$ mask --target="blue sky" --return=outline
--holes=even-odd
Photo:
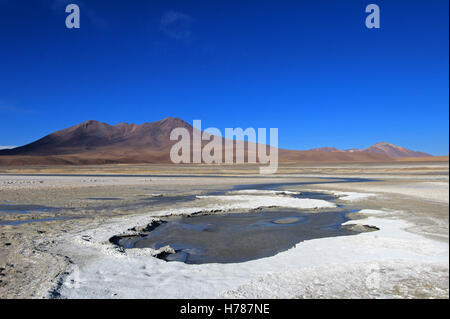
[[[393,1],[257,0],[104,1],[98,0],[0,0],[0,145],[23,145],[54,131],[91,119],[114,124],[122,122],[136,123],[151,122],[169,116],[179,117],[191,123],[195,119],[201,119],[204,127],[214,126],[222,130],[226,127],[279,127],[279,145],[284,148],[299,149],[327,146],[342,148],[364,148],[381,140],[438,155],[448,155],[449,111],[449,82],[448,1]],[[68,2],[79,4],[81,11],[81,29],[70,30],[65,27],[65,6]],[[365,6],[370,3],[378,4],[381,11],[381,29],[365,28]]]

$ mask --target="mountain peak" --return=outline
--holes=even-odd
[[[93,125],[101,125],[101,124],[105,125],[106,123],[101,122],[94,120],[89,120],[85,121],[75,126],[83,126],[85,127]]]
[[[366,152],[377,153],[386,155],[391,158],[412,157],[426,157],[431,155],[423,152],[419,152],[411,150],[386,142],[379,142],[361,151]]]
[[[412,157],[427,157],[432,155],[426,153],[413,151],[387,142],[379,142],[365,149],[349,149],[342,151],[336,148],[332,147],[323,147],[311,149],[308,151],[321,152],[330,152],[353,153],[372,153],[384,155],[391,158]]]
[[[173,120],[178,121],[184,121],[180,119],[180,118],[168,116],[169,117],[166,117],[161,120],[160,121],[160,122],[165,121],[175,121]]]
[[[166,117],[161,120],[156,122],[157,123],[162,123],[179,124],[184,124],[182,125],[188,124],[188,123],[181,119],[176,117]]]
[[[190,124],[179,118],[173,117],[167,117],[159,121],[150,124],[154,125],[158,125],[161,129],[166,131],[169,130],[180,127],[181,128],[192,129],[192,127]]]
[[[112,126],[108,124],[94,120],[88,120],[68,128],[56,132],[53,134],[60,134],[66,131],[75,131],[73,130],[80,131],[90,131],[101,130]]]
[[[377,147],[386,146],[400,148],[399,146],[386,142],[379,142],[375,144],[370,147]]]
[[[192,125],[177,117],[167,117],[161,120],[140,125],[127,123],[112,125],[94,120],[89,120],[68,128],[57,131],[29,144],[12,149],[0,151],[0,155],[22,155],[51,156],[68,155],[80,158],[84,157],[87,162],[93,157],[103,161],[107,161],[105,156],[118,162],[169,162],[170,147],[176,142],[170,140],[170,134],[174,128],[186,128],[191,134],[194,129]],[[362,161],[367,160],[385,160],[402,157],[423,157],[431,155],[421,152],[417,152],[385,142],[379,142],[366,149],[341,150],[333,147],[323,147],[301,152],[282,150],[295,157],[300,156],[317,159],[354,160]],[[294,153],[303,155],[293,155]]]
[[[113,125],[94,120],[88,120],[68,128],[54,132],[34,142],[14,149],[1,151],[0,153],[4,155],[52,155],[79,154],[89,152],[115,151],[119,153],[126,153],[130,149],[138,149],[144,152],[151,150],[157,152],[169,147],[174,143],[170,139],[170,132],[177,127],[183,127],[189,130],[191,128],[189,124],[179,118],[171,117],[167,117],[162,120],[150,123],[145,123],[141,125],[125,123],[125,122]]]

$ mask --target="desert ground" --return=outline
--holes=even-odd
[[[282,164],[275,175],[258,175],[258,166],[244,165],[221,166],[211,165],[129,165],[0,167],[0,298],[449,298],[449,162],[415,162],[363,164]],[[351,235],[317,238],[303,241],[273,255],[238,263],[219,263],[189,264],[177,261],[171,262],[153,257],[161,253],[161,249],[147,248],[126,249],[111,242],[113,236],[139,235],[149,225],[168,216],[192,216],[205,214],[251,212],[266,209],[290,208],[308,214],[320,214],[331,209],[348,211],[345,226],[357,231]],[[332,200],[301,198],[307,192],[332,195]]]

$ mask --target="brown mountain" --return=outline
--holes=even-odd
[[[429,157],[433,155],[422,152],[414,151],[398,146],[385,142],[381,142],[363,150],[361,152],[383,154],[389,157],[394,158],[417,157]]]
[[[170,163],[170,150],[175,141],[170,141],[170,133],[174,128],[181,127],[186,128],[192,135],[193,127],[181,119],[169,117],[159,121],[139,125],[124,123],[113,125],[91,120],[50,134],[32,143],[12,149],[0,150],[0,165],[93,164],[118,163]],[[343,151],[333,148],[322,148],[306,151],[298,151],[279,149],[279,162],[365,162],[388,161],[393,157],[413,156],[418,157],[425,153],[415,152],[387,143],[379,143],[367,149],[363,150]],[[245,143],[245,154],[248,155],[248,143]],[[236,143],[232,146],[236,149]]]
[[[139,125],[124,123],[113,125],[92,120],[52,133],[32,143],[19,147],[0,151],[0,164],[7,165],[25,165],[30,164],[35,165],[44,164],[95,164],[118,163],[170,163],[170,149],[174,142],[170,140],[170,133],[174,127],[185,127],[192,133],[192,126],[177,118],[168,117],[160,121]]]
[[[165,150],[169,145],[170,140],[169,137],[171,130],[175,127],[185,127],[192,132],[192,126],[180,119],[168,117],[160,121],[139,125],[124,123],[118,124],[113,126],[108,124],[92,120],[55,132],[27,145],[8,150],[1,150],[0,155],[57,155],[72,154],[96,152],[104,150],[114,153],[124,153],[123,150],[143,150],[147,149],[158,150]]]
[[[356,149],[340,150],[336,148],[332,147],[324,147],[312,149],[310,151],[330,152],[353,153],[364,153],[379,154],[384,155],[390,158],[413,158],[428,157],[432,157],[432,155],[422,152],[414,151],[392,144],[385,142],[381,142],[373,145],[368,148],[360,150],[361,149]]]

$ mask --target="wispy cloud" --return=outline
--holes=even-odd
[[[12,104],[2,103],[0,100],[0,113],[9,113],[28,114],[33,113],[33,111],[31,110],[26,109],[18,107]]]
[[[160,28],[163,33],[172,38],[179,40],[187,40],[191,38],[192,32],[192,25],[193,21],[192,17],[186,14],[178,12],[172,11],[167,11],[162,17],[160,21]]]
[[[18,147],[16,146],[4,146],[0,145],[0,150],[6,149],[10,149]]]
[[[0,112],[5,112],[9,113],[12,112],[17,112],[18,110],[18,108],[14,106],[10,105],[6,105],[0,104]]]

